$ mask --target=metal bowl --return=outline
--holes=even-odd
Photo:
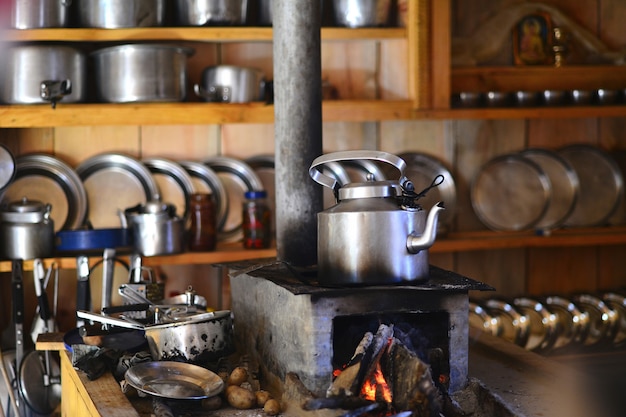
[[[480,107],[482,104],[482,100],[483,98],[481,93],[475,92],[461,92],[454,95],[452,101],[453,107],[460,107],[469,108]]]
[[[353,28],[366,27],[387,26],[389,19],[391,0],[333,0],[333,7],[336,25]]]
[[[569,92],[569,100],[572,104],[577,105],[588,105],[592,103],[593,92],[589,90],[575,89]]]
[[[618,100],[618,90],[602,89],[598,89],[596,92],[596,100],[598,104],[603,105],[607,105],[616,104]]]
[[[515,97],[515,102],[517,106],[525,107],[528,106],[535,106],[538,101],[538,93],[533,91],[516,91],[514,95]]]
[[[511,97],[510,93],[506,92],[496,91],[490,91],[485,94],[485,102],[488,107],[500,107],[509,106]]]
[[[558,90],[544,90],[542,93],[542,100],[543,104],[550,106],[554,106],[564,104],[566,95],[564,91]]]

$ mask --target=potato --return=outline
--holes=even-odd
[[[262,390],[260,390],[255,393],[257,405],[259,407],[263,407],[268,400],[272,398],[271,397],[268,391]]]
[[[281,410],[280,405],[278,401],[274,399],[269,399],[265,404],[263,408],[265,413],[269,416],[275,416],[279,414]]]
[[[236,367],[231,373],[228,378],[227,383],[229,385],[235,385],[239,386],[243,383],[247,381],[248,377],[248,372],[246,368],[242,367]]]
[[[256,395],[251,391],[234,385],[230,386],[226,393],[226,397],[229,404],[234,407],[238,409],[250,409],[256,407]]]
[[[221,397],[217,395],[212,397],[206,398],[201,401],[201,407],[205,410],[218,410],[222,405],[222,401]]]

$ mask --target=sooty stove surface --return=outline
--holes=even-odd
[[[323,396],[331,383],[333,370],[346,361],[365,331],[380,322],[414,327],[426,350],[436,350],[442,354],[438,368],[444,375],[449,392],[460,390],[466,386],[468,378],[468,291],[473,290],[493,290],[489,286],[452,272],[431,266],[429,279],[423,282],[357,287],[322,287],[316,284],[316,270],[296,270],[274,259],[264,259],[229,264],[236,339],[238,351],[247,354],[268,374],[283,380],[287,373],[296,373],[304,385],[316,395]]]

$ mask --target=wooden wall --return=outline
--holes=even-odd
[[[458,189],[458,201],[453,230],[464,231],[485,229],[473,213],[469,197],[469,184],[484,162],[496,155],[529,147],[556,148],[565,144],[579,142],[595,144],[609,150],[626,148],[625,119],[500,120],[434,120],[355,123],[325,123],[323,128],[324,152],[349,149],[379,149],[394,153],[409,151],[423,151],[438,157],[452,166]],[[68,127],[37,129],[0,129],[0,141],[18,155],[33,152],[46,152],[56,155],[73,166],[93,155],[104,152],[123,152],[136,157],[160,156],[175,159],[201,160],[208,156],[220,154],[241,158],[274,152],[273,124],[240,125],[127,126]],[[624,247],[579,247],[558,249],[508,249],[431,255],[431,262],[488,283],[495,287],[498,295],[508,296],[527,292],[537,294],[558,291],[594,290],[600,288],[610,288],[626,284],[626,270],[621,266]],[[407,66],[404,41],[324,42],[322,49],[322,75],[336,87],[343,98],[408,98]],[[626,32],[622,31],[626,7],[620,0],[590,0],[583,2],[554,0],[545,2],[558,7],[616,49],[626,45]],[[190,70],[192,81],[197,80],[203,67],[215,63],[251,65],[262,69],[272,77],[271,43],[197,44]],[[167,292],[183,291],[190,283],[214,305],[229,307],[227,280],[209,266],[163,268],[162,272],[167,278]],[[470,35],[496,8],[514,2],[510,0],[453,0],[453,36]],[[64,276],[63,309],[59,314],[65,326],[72,326],[73,314],[75,271],[68,271]],[[511,57],[507,48],[499,58],[504,65]],[[2,279],[2,294],[8,295],[8,279]],[[4,323],[8,317],[8,303],[3,303]]]

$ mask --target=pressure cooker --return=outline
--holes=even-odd
[[[333,190],[338,203],[318,214],[318,280],[320,285],[336,286],[347,285],[372,285],[424,281],[428,279],[428,250],[435,242],[439,212],[445,208],[441,202],[432,207],[428,214],[417,202],[433,184],[420,193],[416,193],[413,183],[404,176],[405,160],[384,151],[345,151],[328,154],[315,158],[308,173],[316,182]],[[388,163],[399,170],[399,180],[374,181],[372,174],[367,181],[341,185],[333,178],[323,173],[323,165],[330,163],[362,159]]]

